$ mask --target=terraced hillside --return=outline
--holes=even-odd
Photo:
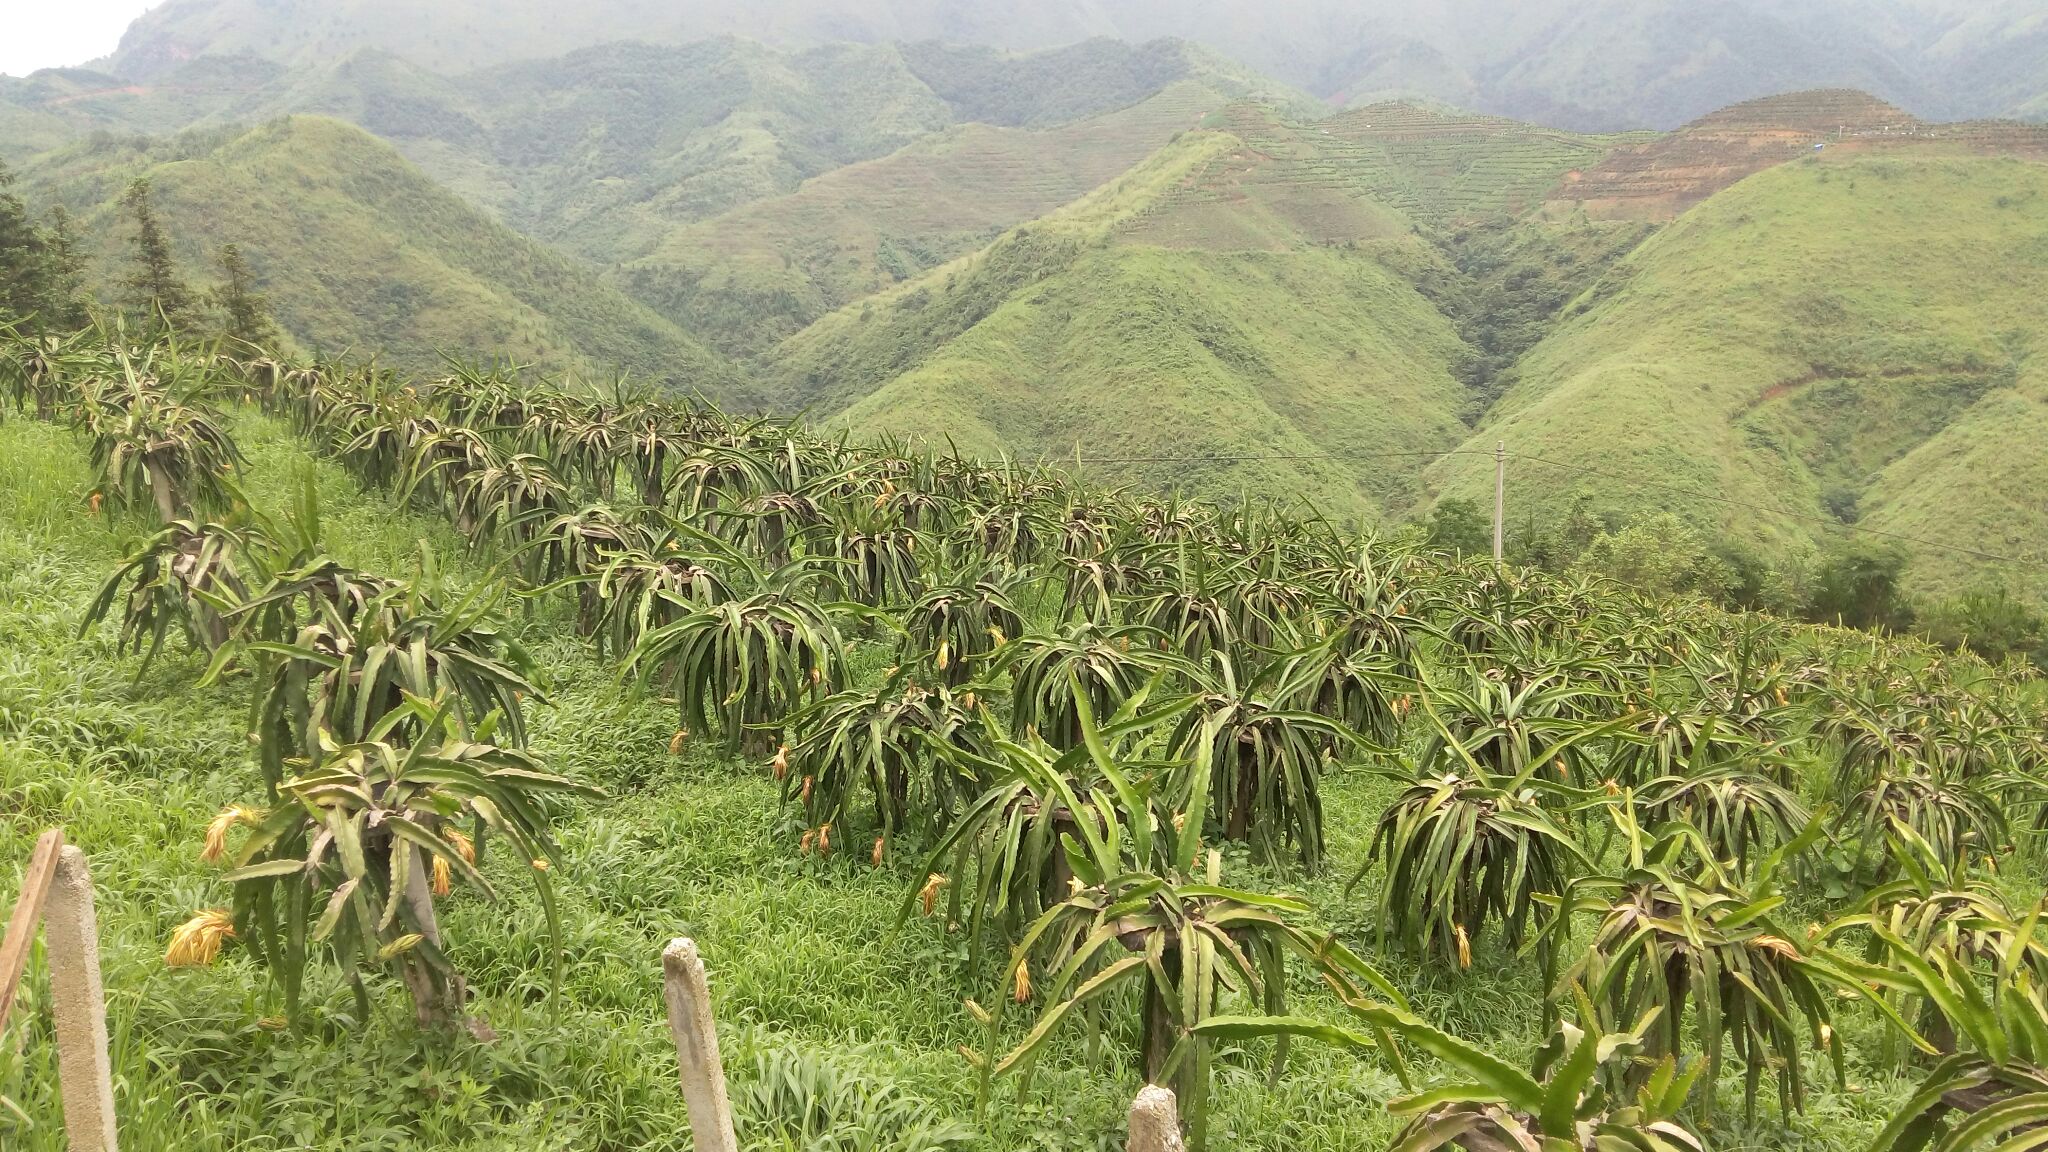
[[[1669,134],[1616,148],[1594,165],[1568,174],[1552,196],[1557,206],[1578,209],[1602,218],[1668,219],[1754,173],[1819,151],[1851,154],[1908,152],[2048,157],[2048,127],[2004,122],[1926,123],[1885,102],[1858,91],[1827,90],[1775,96],[1742,104],[1708,115]]]
[[[1404,231],[1415,222],[1439,227],[1461,220],[1517,214],[1536,204],[1567,172],[1597,160],[1612,144],[1607,138],[1579,136],[1494,118],[1453,114],[1402,103],[1377,104],[1306,123],[1286,119],[1270,107],[1241,102],[1212,119],[1212,124],[1245,142],[1244,150],[1221,159],[1164,199],[1125,230],[1128,242],[1201,247],[1284,247],[1300,241],[1331,243]]]
[[[388,146],[346,123],[315,117],[293,117],[250,130],[189,134],[157,143],[110,141],[60,151],[23,173],[34,201],[60,201],[72,209],[89,244],[91,278],[106,299],[119,301],[131,230],[117,204],[131,179],[148,176],[186,277],[201,286],[212,282],[212,256],[220,243],[238,242],[261,278],[282,325],[305,350],[374,352],[391,364],[423,369],[438,366],[442,353],[504,356],[599,377],[619,365],[639,377],[732,400],[743,397],[725,364],[673,325],[606,285],[581,263],[519,236],[426,178]]]
[[[1527,464],[1510,480],[1517,517],[1556,523],[1582,494],[1596,511],[1636,516],[1659,508],[1783,552],[1829,538],[1828,522],[1845,521],[1934,542],[1915,549],[1914,579],[1924,589],[1950,592],[1983,575],[1983,564],[1952,549],[2034,558],[2035,566],[2004,575],[2043,594],[2038,561],[2048,554],[2048,508],[2038,499],[2048,473],[2048,380],[2036,348],[2048,311],[2048,167],[2016,159],[1832,151],[1759,173],[1698,204],[1634,251],[1519,364],[1519,378],[1467,445],[1478,450],[1504,439],[1512,450],[1600,471],[1600,476]],[[1453,457],[1431,468],[1430,483],[1445,495],[1491,496],[1491,466]],[[1771,513],[1714,504],[1713,496],[1747,502]]]
[[[1232,98],[1211,85],[1184,80],[1129,108],[1048,129],[967,124],[925,139],[889,156],[826,173],[786,196],[759,202],[673,232],[649,255],[626,266],[621,282],[637,297],[733,354],[757,353],[825,314],[983,246],[1006,229],[1061,207],[1131,167]]]

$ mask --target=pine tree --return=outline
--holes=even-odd
[[[126,282],[131,301],[145,327],[152,328],[161,323],[178,330],[189,326],[194,308],[191,292],[176,275],[168,238],[155,214],[151,183],[146,177],[132,182],[123,198],[123,204],[136,223],[136,269]]]
[[[81,298],[82,262],[68,216],[60,207],[53,211],[48,226],[38,226],[21,198],[10,190],[16,177],[0,163],[0,320],[22,329],[38,331],[65,330],[81,327],[89,318]]]
[[[60,205],[51,210],[49,224],[44,230],[45,298],[44,314],[48,319],[47,328],[70,330],[82,327],[90,321],[83,288],[84,258],[79,249],[69,213]]]
[[[45,306],[48,293],[47,262],[44,237],[31,218],[23,201],[10,190],[15,180],[12,172],[0,163],[0,321],[10,321],[40,313]]]
[[[275,335],[275,328],[269,312],[267,298],[256,290],[255,277],[237,244],[229,243],[221,248],[216,259],[223,278],[211,299],[222,315],[222,331],[227,335],[252,345],[263,345]]]

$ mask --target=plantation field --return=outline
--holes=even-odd
[[[1106,494],[1055,474],[865,451],[632,393],[601,397],[481,372],[415,382],[344,364],[230,360],[205,350],[120,345],[103,332],[8,348],[13,409],[0,429],[0,852],[19,860],[41,827],[62,823],[96,870],[124,1141],[134,1148],[686,1147],[654,962],[669,937],[693,936],[709,961],[738,1122],[748,1149],[1117,1148],[1130,1095],[1147,1078],[1177,1087],[1194,1148],[1352,1150],[1476,1124],[1644,1141],[1632,1149],[1913,1148],[1896,1126],[1954,1117],[1921,1083],[1963,1070],[1990,1096],[1970,1131],[2011,1132],[2048,1049],[2037,995],[2047,696],[2031,673],[1925,647],[1456,562],[1408,540],[1352,536],[1255,502],[1234,511]],[[10,1147],[59,1148],[44,974],[29,980],[22,1046],[0,1046],[0,1132]],[[1518,1071],[1556,1024],[1573,1060]],[[1943,1065],[1903,1056],[1906,1041],[1957,1050]]]
[[[164,969],[164,940],[194,909],[226,905],[228,888],[197,855],[208,821],[261,785],[241,731],[247,687],[191,688],[205,661],[172,651],[142,675],[105,629],[75,638],[81,612],[143,527],[82,516],[93,476],[71,433],[18,419],[0,426],[0,638],[8,655],[0,670],[0,810],[0,900],[11,900],[17,871],[41,828],[59,823],[91,857],[97,890],[123,1146],[139,1149],[689,1149],[690,1139],[660,997],[659,950],[677,934],[696,938],[711,969],[724,1055],[748,1149],[1120,1148],[1123,1113],[1139,1080],[1124,1052],[1091,1069],[1073,1044],[1039,1068],[1029,1101],[1001,1100],[988,1133],[969,1141],[973,1080],[955,1048],[982,1038],[958,1001],[984,992],[957,973],[961,949],[921,918],[893,930],[915,863],[899,858],[876,870],[855,850],[821,863],[795,855],[799,827],[761,764],[723,755],[708,738],[668,756],[674,708],[622,699],[611,670],[545,608],[516,628],[545,665],[552,705],[534,715],[533,746],[554,766],[609,789],[611,798],[564,812],[559,880],[568,963],[560,1001],[548,1004],[538,909],[511,877],[503,905],[457,899],[445,919],[493,1040],[423,1037],[384,987],[375,1019],[358,1021],[338,978],[309,989],[314,1035],[282,1033],[260,967],[231,957],[212,969]],[[484,575],[447,526],[365,492],[268,418],[246,416],[233,429],[249,458],[248,489],[260,506],[281,511],[304,469],[316,469],[328,542],[338,557],[376,572],[409,573],[428,549],[452,587]],[[1394,1086],[1386,1071],[1311,1049],[1276,1093],[1251,1065],[1222,1075],[1216,1146],[1336,1152],[1376,1143],[1393,1129],[1380,1107]],[[63,1149],[46,1016],[20,1053],[0,1047],[0,1093],[34,1121],[0,1104],[0,1140],[27,1152]],[[1385,786],[1338,780],[1330,797],[1340,864],[1314,886],[1336,916],[1358,922],[1368,897],[1339,897]],[[1473,1029],[1493,1029],[1503,1001],[1534,1019],[1534,969],[1483,993],[1419,981],[1415,988]],[[775,1124],[809,1106],[833,1125],[823,1144],[776,1137]],[[855,655],[874,674],[887,650],[873,645]],[[40,974],[29,983],[29,1016],[39,1007]]]

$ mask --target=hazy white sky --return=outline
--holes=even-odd
[[[112,52],[129,22],[161,0],[0,0],[0,13],[4,13],[5,34],[0,34],[0,74],[22,76],[41,68],[79,64]]]

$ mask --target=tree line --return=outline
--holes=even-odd
[[[1921,636],[1953,651],[1966,649],[1996,663],[2017,658],[2048,669],[2048,615],[1989,575],[1961,594],[1946,598],[1913,596],[1904,583],[1912,553],[1899,543],[1851,536],[1808,554],[1767,557],[1738,540],[1711,538],[1671,512],[1631,521],[1597,514],[1583,500],[1556,524],[1510,526],[1503,546],[1507,558],[1517,566],[1611,578],[1653,595],[1699,596],[1732,611],[1760,611],[1809,622]],[[1487,555],[1492,547],[1492,519],[1476,500],[1459,498],[1441,501],[1426,523],[1426,535],[1433,546],[1467,555]]]
[[[85,261],[74,220],[60,204],[39,217],[15,190],[16,175],[0,162],[0,316],[16,318],[14,327],[29,333],[68,333],[86,325],[97,311],[111,311],[138,332],[220,335],[251,345],[269,347],[280,335],[252,266],[237,243],[224,243],[213,255],[216,282],[211,288],[195,288],[177,266],[169,235],[157,213],[154,188],[147,177],[132,181],[121,198],[121,221],[132,239],[127,270],[118,282],[114,301],[98,301],[85,283]]]

